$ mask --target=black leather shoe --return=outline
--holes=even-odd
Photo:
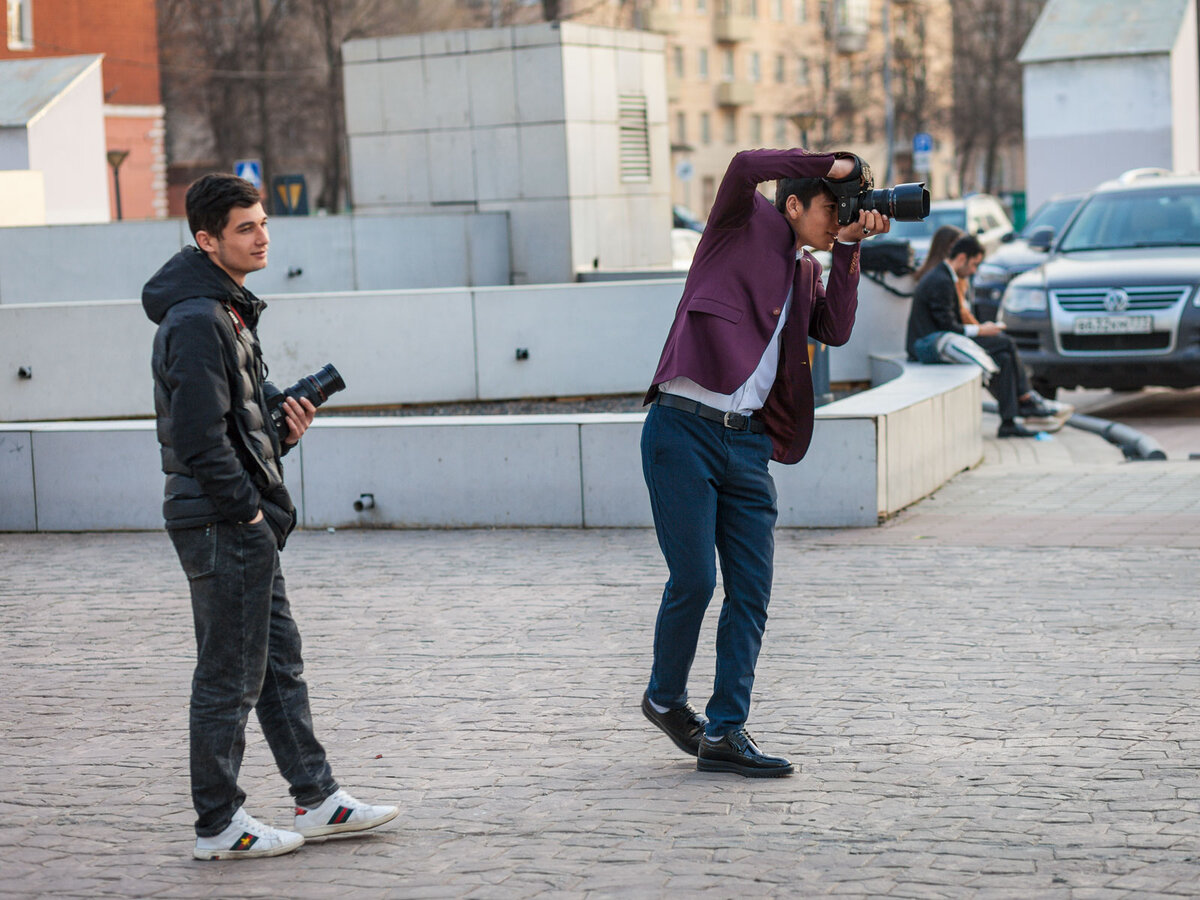
[[[648,696],[644,695],[641,705],[644,716],[661,729],[682,751],[696,757],[706,721],[690,704],[662,713],[657,712],[650,703]]]
[[[1039,432],[1030,430],[1013,421],[1010,420],[1001,422],[997,435],[998,438],[1018,437],[1025,438],[1035,438]]]
[[[741,728],[715,740],[704,736],[698,749],[697,770],[712,772],[733,772],[749,777],[778,777],[790,775],[794,771],[793,766],[787,758],[764,755],[745,729]]]

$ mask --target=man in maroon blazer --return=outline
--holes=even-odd
[[[795,463],[804,456],[812,435],[814,404],[807,338],[838,346],[849,340],[856,313],[860,239],[890,229],[882,213],[861,211],[851,225],[838,226],[836,201],[826,182],[857,177],[858,160],[850,154],[819,154],[795,149],[742,151],[733,158],[719,188],[646,401],[650,406],[642,436],[642,459],[658,538],[669,572],[655,626],[653,667],[641,710],[685,752],[697,756],[697,769],[763,777],[788,775],[794,770],[787,759],[764,754],[745,730],[756,664],[765,625],[772,578],[776,493],[767,462]],[[714,545],[720,559],[725,595],[717,627],[715,681],[705,720],[688,704],[687,682],[703,618],[715,587]],[[821,267],[804,247],[833,252],[827,289],[820,280]],[[759,183],[777,181],[774,206],[757,190]]]

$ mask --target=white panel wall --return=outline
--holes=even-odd
[[[259,332],[273,381],[283,388],[331,361],[344,376],[348,389],[332,399],[329,408],[463,400],[639,392],[648,387],[682,289],[679,280],[614,282],[548,286],[271,296]],[[146,318],[139,300],[0,305],[0,422],[154,415],[150,361],[155,326]],[[33,379],[18,378],[21,366],[32,367]],[[529,349],[529,360],[517,361],[516,348]]]
[[[390,215],[277,217],[270,222],[271,242],[269,268],[249,275],[247,286],[260,296],[289,293],[443,287],[510,283],[508,225],[505,214],[472,211],[403,216]],[[96,225],[11,228],[0,229],[0,304],[122,299],[139,299],[144,282],[172,255],[192,240],[185,219],[100,224]]]
[[[1171,74],[1173,139],[1172,152],[1174,171],[1189,172],[1200,171],[1200,43],[1197,39],[1197,5],[1189,2],[1186,7],[1176,44],[1171,55]]]
[[[643,414],[616,415],[401,418],[320,418],[284,462],[288,484],[306,527],[646,526],[652,524],[638,450]],[[867,526],[915,501],[981,458],[979,376],[967,366],[912,366],[896,381],[820,409],[809,455],[797,466],[772,466],[779,492],[780,525],[814,527]],[[153,421],[54,424],[0,426],[0,530],[146,529],[159,527],[162,483]],[[374,496],[375,508],[356,513],[353,503],[364,493]]]
[[[604,269],[668,268],[671,262],[669,235],[669,151],[662,38],[655,35],[561,23],[348,42],[346,48],[347,122],[355,200],[361,209],[422,210],[437,204],[470,203],[480,210],[507,211],[511,222],[512,276],[515,284],[571,282],[577,270],[591,269],[596,259]],[[652,165],[647,183],[622,183],[619,176],[618,91],[646,95]],[[358,95],[379,94],[379,102]]]
[[[45,180],[46,221],[50,224],[69,223],[108,222],[110,218],[108,184],[110,177],[105,155],[106,146],[101,68],[98,61],[65,90],[28,126],[29,168],[43,172]]]
[[[1172,167],[1172,110],[1170,57],[1164,55],[1116,57],[1028,64],[1023,71],[1027,185],[1027,203],[1031,210],[1055,194],[1088,189],[1131,168],[1146,166]]]
[[[32,434],[26,430],[0,431],[0,531],[37,531],[36,501],[34,492]]]

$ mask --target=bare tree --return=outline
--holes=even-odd
[[[1023,134],[1022,75],[1016,58],[1046,0],[952,0],[954,44],[954,87],[953,126],[959,154],[959,178],[964,187],[973,183],[972,171],[982,164],[981,190],[993,192],[999,183],[998,161],[1001,150],[1007,145],[1020,142]]]

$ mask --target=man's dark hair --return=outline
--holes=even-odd
[[[776,209],[783,214],[786,210],[786,201],[789,196],[795,195],[804,207],[808,208],[813,198],[823,192],[830,197],[834,196],[827,186],[822,178],[808,177],[810,178],[785,178],[777,180],[776,184],[775,205]]]
[[[247,208],[262,200],[259,190],[249,181],[227,173],[211,173],[196,180],[189,186],[186,196],[186,213],[190,230],[193,236],[202,230],[214,238],[219,238],[229,221],[231,209],[235,207]]]
[[[978,256],[983,255],[985,251],[982,245],[974,235],[966,234],[954,242],[950,249],[948,258],[951,259],[961,254],[965,254],[968,259]]]

